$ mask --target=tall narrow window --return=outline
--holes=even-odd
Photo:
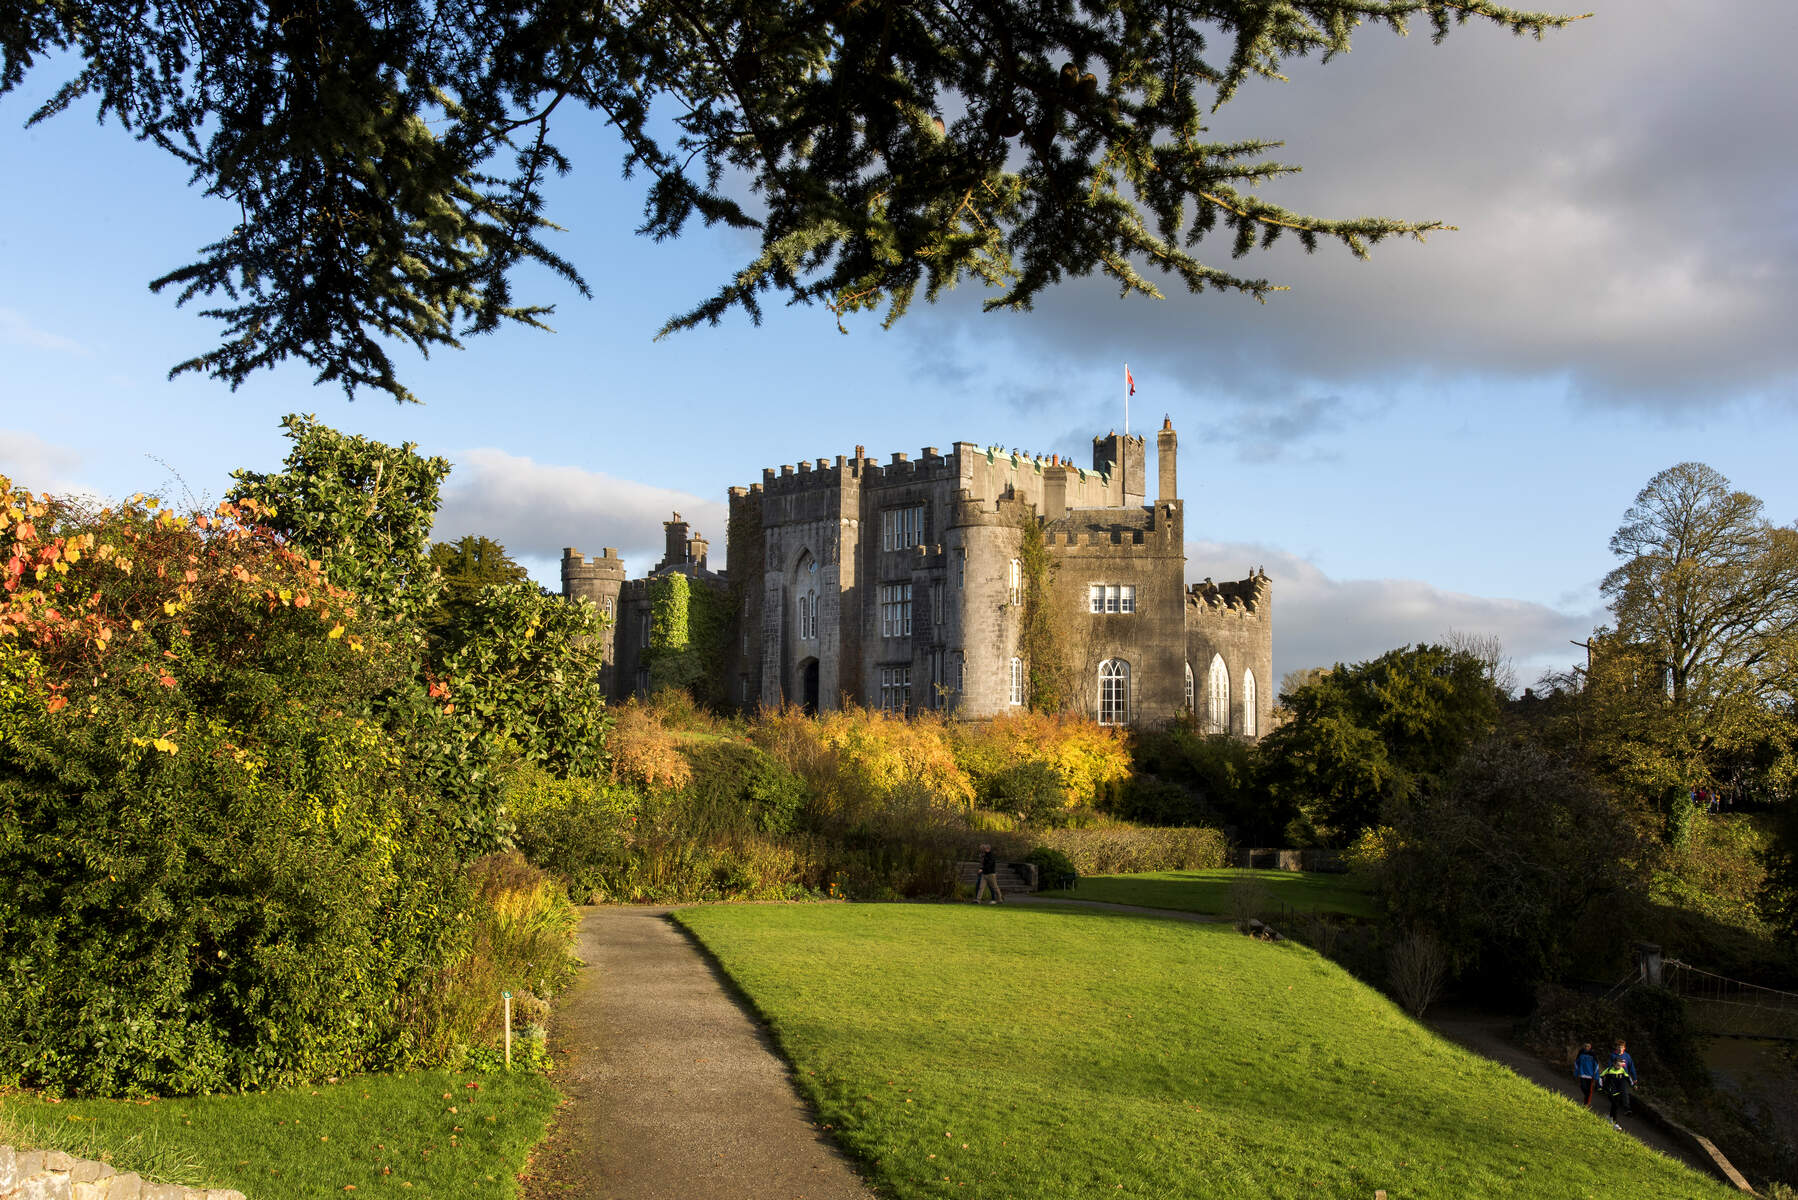
[[[1099,690],[1098,703],[1098,720],[1101,725],[1124,725],[1129,723],[1129,663],[1120,659],[1109,659],[1100,664],[1098,675]]]
[[[1013,657],[1010,661],[1009,696],[1009,703],[1014,706],[1024,705],[1025,701],[1025,676],[1023,660],[1019,657]]]
[[[931,583],[930,587],[931,607],[931,619],[933,629],[940,629],[943,623],[943,586],[941,581]]]
[[[615,615],[615,600],[610,597],[606,597],[604,604],[604,613],[608,620],[612,619]]]
[[[923,541],[924,505],[911,505],[904,507],[884,510],[882,514],[882,549],[889,551],[908,549]]]
[[[646,648],[650,645],[651,627],[651,613],[646,610],[640,614],[640,645]]]
[[[1184,691],[1185,707],[1189,712],[1193,710],[1195,684],[1194,677],[1190,663],[1185,663],[1184,668]]]
[[[965,549],[958,553],[956,560],[956,587],[961,590],[965,585],[966,553]]]
[[[1022,600],[1022,565],[1019,559],[1010,560],[1008,589],[1010,604],[1015,605],[1020,605]]]
[[[880,611],[881,637],[910,637],[912,633],[911,601],[912,597],[912,584],[883,584],[880,589]]]
[[[1208,674],[1208,701],[1206,733],[1221,734],[1229,731],[1230,680],[1221,656],[1214,655]]]
[[[1241,731],[1245,737],[1253,738],[1258,736],[1258,728],[1256,682],[1252,670],[1245,669],[1243,678]]]
[[[880,671],[880,706],[883,711],[903,714],[909,710],[911,695],[911,667],[883,667]]]

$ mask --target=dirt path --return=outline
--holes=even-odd
[[[547,1141],[535,1154],[523,1194],[532,1200],[872,1200],[870,1194],[826,1135],[819,1131],[759,1022],[743,1009],[713,966],[666,916],[668,908],[606,907],[583,910],[576,953],[588,965],[552,1016],[551,1045],[560,1066],[555,1081],[569,1096]]]

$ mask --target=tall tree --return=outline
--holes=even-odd
[[[838,315],[885,306],[895,320],[921,288],[930,299],[970,277],[991,290],[987,307],[1022,309],[1060,279],[1103,271],[1127,291],[1159,296],[1150,265],[1194,292],[1212,286],[1262,297],[1276,285],[1196,258],[1197,243],[1221,232],[1238,259],[1290,231],[1309,249],[1330,238],[1360,257],[1377,240],[1442,228],[1440,221],[1304,217],[1259,198],[1254,187],[1298,168],[1265,158],[1277,140],[1208,141],[1204,119],[1252,77],[1278,79],[1285,58],[1347,53],[1354,28],[1426,18],[1437,41],[1470,17],[1535,36],[1570,19],[1479,0],[1092,0],[935,0],[909,5],[818,0],[646,0],[624,5],[423,0],[41,0],[0,10],[0,93],[14,90],[41,59],[80,68],[31,119],[37,122],[85,99],[192,168],[194,184],[231,201],[239,214],[220,239],[151,285],[188,300],[216,296],[225,342],[177,366],[240,384],[254,372],[295,356],[350,392],[369,386],[408,400],[386,349],[397,340],[426,351],[509,321],[538,326],[549,309],[512,300],[512,268],[533,261],[587,290],[576,270],[543,244],[545,180],[571,165],[550,139],[557,108],[587,107],[619,131],[625,172],[647,176],[643,234],[677,237],[694,218],[753,231],[760,248],[707,299],[670,321],[664,331],[716,320],[734,307],[759,320],[764,295],[824,304]]]
[[[439,500],[439,486],[451,469],[446,458],[420,456],[411,442],[394,447],[369,438],[344,434],[318,422],[315,416],[289,414],[281,423],[292,445],[282,472],[235,471],[230,501],[257,505],[267,525],[309,557],[321,561],[332,582],[353,592],[382,614],[419,628],[436,603],[442,584],[428,556],[429,534]]]
[[[1390,820],[1392,811],[1446,773],[1471,743],[1491,731],[1499,712],[1499,694],[1484,659],[1474,653],[1428,644],[1392,650],[1372,661],[1336,667],[1280,699],[1290,718],[1262,740],[1267,782],[1274,803],[1297,814],[1289,833],[1297,841],[1342,845],[1373,825]]]
[[[1666,672],[1668,691],[1675,706],[1711,714],[1734,703],[1790,701],[1798,672],[1798,526],[1776,526],[1763,519],[1760,499],[1733,488],[1724,476],[1702,463],[1684,461],[1659,473],[1639,492],[1609,546],[1624,561],[1602,581],[1622,642],[1647,650]]]

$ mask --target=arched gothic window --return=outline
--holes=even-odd
[[[1208,703],[1206,731],[1212,734],[1221,734],[1229,731],[1230,683],[1227,670],[1220,655],[1214,655],[1208,673]]]
[[[1184,663],[1184,699],[1185,707],[1189,712],[1193,710],[1195,685],[1194,676],[1190,663]]]
[[[1129,723],[1129,664],[1121,659],[1107,659],[1100,664],[1098,675],[1099,690],[1098,707],[1098,720],[1101,725],[1124,725]]]
[[[1014,605],[1020,605],[1022,601],[1023,582],[1022,577],[1022,564],[1020,559],[1012,559],[1009,566],[1008,594],[1010,603]]]
[[[1258,735],[1256,681],[1251,669],[1245,669],[1243,680],[1242,699],[1243,711],[1241,725],[1241,731],[1244,736],[1252,738]]]

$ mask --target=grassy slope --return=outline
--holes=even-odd
[[[693,908],[680,914],[766,1015],[823,1120],[893,1196],[1047,1200],[1069,1197],[1369,1197],[1381,1187],[1394,1199],[1475,1197],[1722,1197],[1730,1193],[1506,1071],[1439,1040],[1335,966],[1293,943],[1258,943],[1223,927],[1085,911],[961,906],[867,906]]]
[[[1221,869],[1083,877],[1073,891],[1044,891],[1043,896],[1103,901],[1190,912],[1228,914],[1230,883],[1247,876],[1258,879],[1267,890],[1269,919],[1277,916],[1284,907],[1293,911],[1335,913],[1360,917],[1376,916],[1372,899],[1364,887],[1347,875],[1225,868]]]
[[[20,1146],[63,1149],[84,1157],[106,1156],[120,1171],[137,1170],[158,1181],[239,1189],[257,1200],[307,1200],[344,1191],[352,1183],[357,1196],[452,1200],[500,1200],[517,1195],[516,1178],[531,1147],[541,1138],[558,1096],[546,1079],[532,1074],[478,1075],[430,1071],[394,1076],[371,1076],[272,1093],[148,1101],[66,1101],[56,1105],[24,1093],[0,1098],[0,1132]]]

